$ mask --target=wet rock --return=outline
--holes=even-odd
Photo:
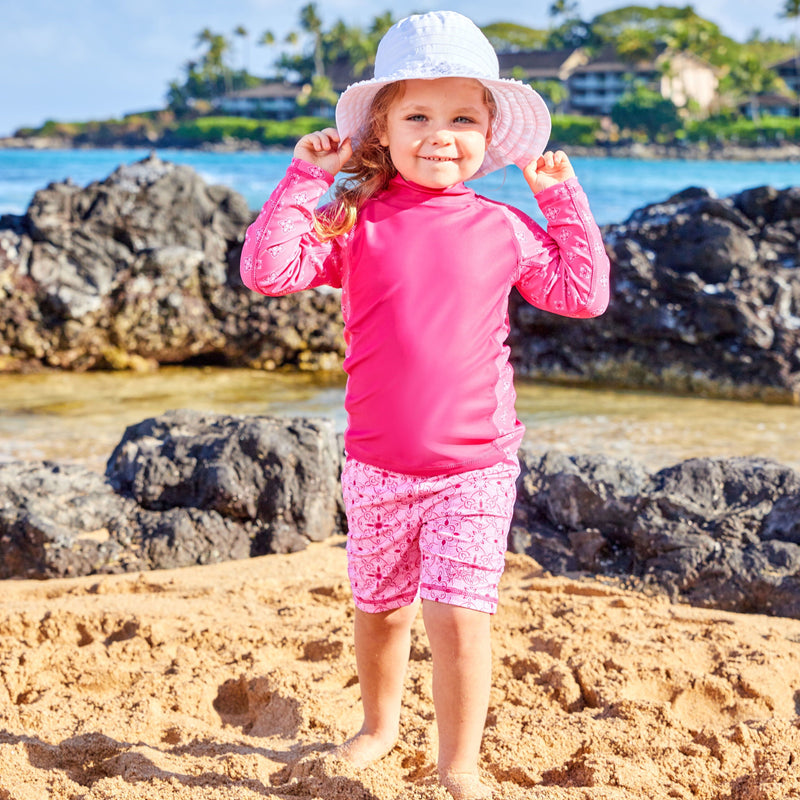
[[[588,572],[632,579],[639,585],[664,591],[673,598],[701,606],[800,617],[800,473],[765,458],[693,458],[650,475],[636,465],[596,456],[563,455],[527,456],[522,452],[524,464],[509,547],[518,552],[527,552],[555,573]]]
[[[209,415],[183,410],[150,419],[129,428],[109,459],[106,476],[117,491],[134,499],[143,508],[159,511],[176,508],[190,508],[217,514],[253,528],[253,553],[288,552],[303,548],[310,541],[321,541],[339,531],[341,517],[339,441],[329,420],[293,419]]]
[[[135,504],[117,495],[101,476],[77,465],[60,465],[48,462],[38,463],[13,462],[0,465],[0,577],[44,578],[73,576],[104,572],[117,572],[146,567],[130,547],[135,537],[130,522],[135,515]]]
[[[612,264],[612,294],[608,312],[594,320],[567,320],[529,307],[517,295],[512,296],[510,345],[518,374],[570,381],[769,401],[800,402],[800,186],[782,190],[761,186],[721,199],[704,189],[690,188],[662,202],[637,210],[623,224],[606,226],[602,232]]]
[[[310,542],[345,532],[339,478],[342,458],[341,441],[328,421],[215,416],[183,411],[170,413],[130,427],[109,461],[106,478],[77,465],[16,462],[0,464],[0,577],[45,578],[181,567],[302,549]]]
[[[261,297],[241,286],[238,264],[244,233],[253,216],[241,195],[223,186],[208,186],[193,169],[151,157],[119,168],[105,180],[82,188],[69,182],[53,184],[36,193],[25,215],[0,217],[0,370],[11,371],[41,366],[80,370],[99,368],[144,368],[162,363],[203,362],[272,368],[286,364],[308,369],[337,367],[344,353],[338,293],[307,292],[290,299]]]

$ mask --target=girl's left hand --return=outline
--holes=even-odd
[[[567,156],[562,150],[554,152],[550,151],[546,152],[535,161],[531,161],[523,170],[524,176],[532,191],[536,194],[556,184],[575,176],[574,170]]]

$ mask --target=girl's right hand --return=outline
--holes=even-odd
[[[305,161],[321,168],[333,175],[337,174],[352,155],[352,148],[349,138],[342,142],[336,128],[327,128],[303,136],[297,143],[294,149],[294,157]]]

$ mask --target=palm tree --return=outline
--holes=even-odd
[[[557,17],[570,18],[577,16],[578,12],[578,4],[577,0],[554,0],[551,4],[548,10],[548,15],[555,20]]]
[[[207,50],[202,59],[202,66],[212,71],[222,72],[224,69],[224,57],[230,48],[230,43],[222,36],[213,32],[208,28],[204,28],[197,36],[197,46],[207,46]]]
[[[322,21],[317,11],[316,3],[310,2],[300,10],[300,24],[302,29],[313,37],[314,43],[314,49],[313,53],[314,63],[314,75],[324,78],[325,70],[323,56],[323,50]]]
[[[383,36],[396,21],[391,11],[387,11],[382,14],[375,17],[370,27],[370,34],[376,38],[376,40],[380,40]]]
[[[260,38],[256,41],[257,46],[262,46],[270,48],[276,43],[276,39],[274,34],[271,30],[267,30],[262,33]]]
[[[760,113],[759,96],[775,88],[777,84],[777,75],[767,68],[756,55],[746,55],[733,64],[725,81],[740,96],[749,98],[750,111],[752,119],[758,120]]]
[[[341,61],[347,62],[353,75],[358,76],[362,74],[366,68],[374,63],[376,45],[372,41],[371,36],[365,33],[362,28],[349,26],[340,19],[324,37],[324,57],[325,63],[331,65]]]
[[[249,31],[242,25],[238,25],[234,30],[234,35],[242,39],[243,45],[242,68],[244,72],[249,72],[249,49],[248,45],[249,37]]]
[[[209,94],[211,98],[220,92],[216,88],[221,77],[224,91],[229,91],[231,87],[229,69],[225,62],[225,55],[230,51],[230,43],[224,36],[215,33],[208,28],[204,28],[197,36],[196,44],[198,47],[205,46],[206,50],[201,59],[202,72],[209,88]]]

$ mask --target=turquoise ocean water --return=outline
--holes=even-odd
[[[800,163],[693,161],[670,160],[648,161],[629,159],[575,157],[573,161],[578,175],[589,197],[596,219],[602,224],[623,222],[634,209],[661,200],[689,186],[706,187],[723,196],[755,186],[770,185],[781,188],[800,184]],[[71,180],[80,185],[104,178],[120,164],[138,160],[148,155],[145,149],[101,149],[97,150],[0,150],[0,213],[23,213],[35,191],[53,181]],[[207,182],[228,185],[242,194],[252,209],[259,208],[282,175],[290,158],[287,152],[260,152],[210,153],[194,151],[158,150],[160,158],[193,166]],[[514,205],[537,217],[536,204],[519,170],[511,167],[471,183],[475,191]]]

